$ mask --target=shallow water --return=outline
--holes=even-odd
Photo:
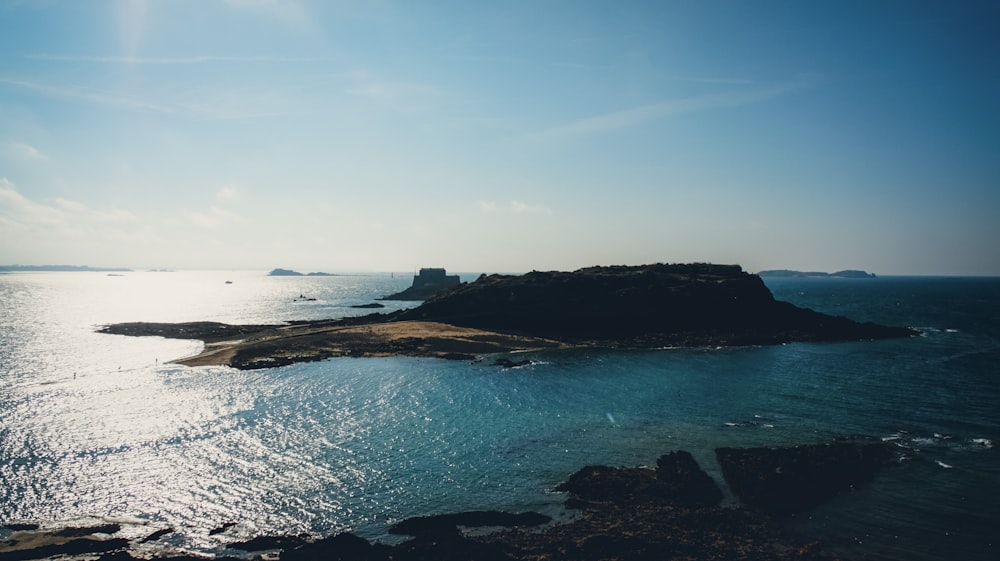
[[[555,512],[563,497],[548,491],[584,464],[650,465],[667,450],[686,449],[719,481],[712,450],[719,446],[783,445],[823,441],[844,434],[871,434],[897,445],[900,461],[870,485],[791,522],[790,531],[816,535],[866,558],[994,559],[992,531],[1000,520],[1000,469],[994,442],[1000,440],[998,361],[1000,357],[1000,281],[979,279],[768,280],[777,298],[852,318],[921,327],[923,336],[905,340],[724,349],[680,349],[626,353],[572,351],[528,354],[531,366],[504,370],[489,364],[406,358],[342,359],[248,372],[216,367],[186,368],[165,362],[200,350],[200,342],[98,335],[95,326],[118,321],[215,321],[254,323],[367,314],[351,308],[409,285],[406,276],[275,278],[257,272],[132,273],[120,278],[90,272],[0,275],[0,480],[0,522],[68,520],[86,516],[114,517],[178,531],[161,541],[175,547],[210,553],[237,537],[302,531],[324,534],[348,528],[370,538],[385,538],[386,524],[410,516],[486,508]],[[215,537],[207,532],[231,520],[241,524]],[[318,299],[310,302],[292,302],[300,294]]]

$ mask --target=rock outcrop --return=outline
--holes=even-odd
[[[418,301],[427,299],[444,290],[461,284],[460,277],[456,275],[447,275],[446,270],[442,268],[421,268],[418,275],[414,276],[412,285],[404,291],[383,297],[382,300]]]
[[[871,480],[891,456],[884,442],[866,439],[846,439],[824,444],[806,445],[787,448],[720,448],[716,450],[716,456],[727,484],[742,503],[771,513],[786,514],[811,509],[838,494],[843,493]]]
[[[466,327],[552,338],[570,342],[586,342],[612,347],[691,346],[701,344],[741,345],[807,341],[861,340],[914,335],[911,330],[858,322],[819,313],[776,300],[759,276],[746,273],[738,265],[682,264],[678,265],[656,264],[639,266],[590,267],[573,272],[532,272],[521,276],[500,275],[482,276],[474,282],[463,284],[430,298],[417,308],[403,312],[398,319],[433,321]]]
[[[718,505],[723,497],[722,492],[711,477],[701,469],[690,453],[683,451],[674,451],[659,457],[656,470],[645,468],[620,468],[604,466],[588,466],[571,475],[568,480],[555,489],[569,493],[571,497],[566,505],[584,509],[596,503],[613,503],[623,506],[641,503],[651,503],[687,507],[710,507]]]

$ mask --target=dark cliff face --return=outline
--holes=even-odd
[[[835,318],[776,301],[759,276],[746,273],[737,265],[687,264],[592,267],[572,272],[533,272],[520,276],[490,275],[438,294],[417,308],[403,313],[399,319],[439,321],[462,326],[574,340],[616,341],[623,342],[661,338],[666,343],[698,343],[700,339],[739,344],[771,343],[786,340],[866,339],[880,337],[881,332],[842,318]]]

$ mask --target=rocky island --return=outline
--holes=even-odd
[[[474,282],[452,286],[411,309],[338,320],[302,321],[285,325],[235,326],[207,322],[176,324],[127,323],[104,326],[102,333],[204,340],[204,352],[175,362],[188,365],[226,365],[241,369],[264,368],[342,356],[422,356],[469,360],[481,355],[524,350],[580,347],[614,349],[650,349],[672,347],[782,344],[786,342],[872,340],[916,335],[912,329],[857,322],[777,301],[759,276],[746,273],[737,265],[689,264],[657,264],[637,266],[590,267],[573,272],[533,272],[523,275],[483,275]]]
[[[304,274],[300,272],[293,270],[277,268],[269,272],[267,276],[335,276],[331,274],[323,272],[312,272]]]

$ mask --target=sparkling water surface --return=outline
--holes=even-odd
[[[788,532],[815,536],[866,559],[994,559],[1000,508],[1000,459],[992,443],[999,441],[1000,279],[885,278],[874,280],[775,279],[767,282],[777,298],[855,319],[920,327],[923,336],[892,341],[716,349],[676,349],[642,352],[528,352],[532,365],[502,370],[487,360],[473,363],[411,358],[340,359],[246,372],[218,367],[187,368],[167,362],[200,351],[200,342],[95,334],[97,326],[120,321],[220,321],[232,323],[264,323],[368,314],[352,307],[408,286],[410,275],[375,274],[328,277],[267,277],[263,272],[91,273],[0,274],[0,521],[70,521],[90,517],[131,521],[140,533],[167,526],[177,530],[159,543],[212,554],[232,540],[262,534],[351,531],[372,539],[386,539],[386,524],[410,516],[489,508],[557,513],[563,497],[550,489],[585,464],[650,465],[667,450],[686,449],[720,482],[713,451],[718,446],[790,445],[854,434],[873,435],[897,446],[899,462],[870,485],[788,522]],[[226,521],[239,524],[226,534],[208,536]],[[385,301],[388,311],[415,304]],[[300,294],[317,300],[297,303]]]

